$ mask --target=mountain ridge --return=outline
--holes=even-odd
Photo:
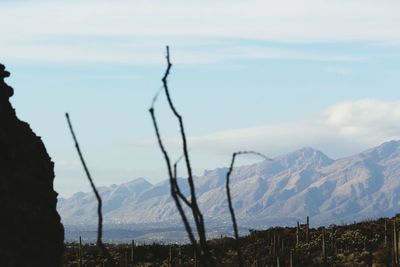
[[[254,164],[237,167],[232,174],[231,185],[232,196],[238,221],[243,227],[265,227],[278,224],[292,225],[299,219],[309,215],[315,225],[348,222],[370,218],[393,215],[400,210],[400,180],[395,178],[400,176],[400,141],[393,140],[351,156],[334,160],[317,150],[309,147],[305,147],[288,154],[274,158],[273,161],[263,161]],[[118,224],[155,223],[160,222],[173,224],[180,223],[180,218],[170,195],[168,180],[152,184],[142,177],[118,186],[102,187],[100,191],[103,198],[105,223]],[[225,190],[225,178],[228,168],[219,168],[204,171],[203,175],[195,178],[196,190],[199,204],[208,225],[225,225],[230,223]],[[96,203],[92,193],[76,193],[72,197],[60,200],[58,208],[64,223],[69,225],[94,223],[96,219]],[[185,179],[179,178],[183,193],[187,195],[188,191]]]

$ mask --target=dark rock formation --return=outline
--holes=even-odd
[[[57,194],[53,189],[54,171],[54,164],[47,153],[44,145],[40,138],[33,133],[28,124],[19,120],[16,115],[8,99],[13,95],[13,89],[4,82],[4,78],[8,77],[10,73],[6,71],[4,66],[0,64],[0,267],[29,267],[33,266],[50,267],[61,266],[61,261],[63,249],[64,231],[60,218],[56,210]]]

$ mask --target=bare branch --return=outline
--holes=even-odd
[[[244,151],[238,151],[234,154],[239,155],[244,155],[242,154],[253,155],[258,156],[264,159],[265,160],[269,161],[273,161],[274,160],[270,158],[261,153],[254,151],[250,150],[246,150]]]
[[[189,222],[177,195],[175,182],[174,181],[174,177],[171,168],[171,162],[168,154],[163,144],[162,140],[155,115],[154,111],[154,107],[152,106],[149,110],[152,120],[159,146],[164,156],[166,163],[170,182],[171,190],[171,195],[177,207],[179,213],[181,217],[184,224],[185,229],[188,234],[189,239],[192,244],[198,253],[200,253],[200,250],[198,246],[197,242],[195,238]]]
[[[190,208],[192,208],[192,204],[190,202],[183,194],[180,189],[177,179],[177,167],[178,163],[182,160],[184,156],[183,155],[175,162],[174,167],[174,180],[176,192],[177,194],[186,205]]]
[[[200,245],[204,254],[205,255],[200,255],[200,260],[203,256],[210,261],[210,265],[213,266],[214,264],[207,245],[205,227],[203,216],[198,206],[195,189],[192,170],[188,150],[187,140],[186,136],[182,116],[178,112],[175,107],[172,101],[169,90],[167,78],[168,78],[172,65],[170,59],[169,47],[167,45],[166,50],[167,69],[162,80],[163,84],[168,103],[173,113],[178,120],[179,124],[182,141],[183,151],[185,162],[187,168],[189,188],[190,188],[191,198],[192,212],[198,233],[200,241]]]
[[[188,181],[191,197],[190,201],[182,194],[176,179],[176,170],[177,162],[174,166],[174,170],[173,172],[169,157],[163,145],[154,113],[154,106],[158,96],[158,93],[154,96],[150,110],[159,145],[161,149],[167,164],[171,187],[171,194],[183,220],[187,231],[191,240],[192,244],[194,244],[195,239],[191,237],[192,232],[189,224],[186,225],[187,219],[179,199],[181,199],[191,209],[199,238],[199,246],[195,246],[196,251],[199,256],[202,267],[215,266],[214,261],[209,251],[205,231],[204,220],[197,203],[192,171],[188,152],[187,143],[182,117],[177,111],[171,99],[168,87],[168,83],[167,81],[172,65],[170,61],[169,48],[167,45],[166,49],[167,55],[166,53],[167,67],[165,73],[162,79],[164,91],[167,97],[168,104],[176,118],[178,119],[183,145],[183,153],[188,174]]]
[[[184,157],[184,155],[182,155],[175,161],[174,166],[174,176],[176,180],[177,177],[177,166],[179,163]]]
[[[154,106],[157,100],[160,93],[162,92],[163,88],[162,86],[161,86],[154,96],[151,104],[151,108],[154,108]]]
[[[238,265],[239,267],[243,267],[243,261],[240,247],[240,243],[238,229],[236,218],[232,202],[230,190],[230,178],[233,171],[235,160],[237,156],[246,154],[250,154],[255,155],[261,157],[266,160],[272,161],[273,160],[269,158],[262,154],[258,152],[252,151],[239,151],[234,153],[233,154],[231,164],[226,177],[226,185],[227,197],[229,206],[229,210],[230,212],[233,225],[234,233],[236,241],[236,247],[238,259]]]
[[[85,161],[78,142],[75,134],[73,128],[70,118],[68,113],[65,114],[70,131],[78,154],[81,162],[83,166],[84,170],[89,181],[98,203],[98,207],[97,211],[98,215],[98,223],[97,240],[97,244],[103,254],[107,256],[110,260],[111,259],[111,255],[110,254],[104,245],[102,241],[103,227],[102,203],[102,200],[100,195],[94,183],[88,168]]]

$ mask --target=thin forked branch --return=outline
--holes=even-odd
[[[241,252],[239,236],[237,223],[235,214],[232,201],[230,189],[230,178],[234,168],[235,161],[237,156],[245,154],[249,154],[258,156],[264,159],[265,160],[269,160],[269,161],[273,160],[260,153],[255,151],[239,151],[234,153],[233,153],[230,167],[227,173],[226,180],[226,189],[228,202],[229,206],[229,210],[231,215],[236,243],[236,247],[238,260],[238,265],[239,267],[243,267],[243,261]]]
[[[166,57],[167,63],[167,68],[163,77],[162,80],[164,91],[166,95],[169,106],[175,116],[178,120],[183,146],[183,156],[187,170],[188,176],[188,182],[191,196],[190,201],[182,194],[176,179],[176,163],[173,171],[169,157],[162,143],[156,120],[154,113],[154,106],[158,97],[159,92],[154,96],[150,110],[159,145],[166,161],[170,178],[171,190],[172,197],[174,198],[176,205],[184,222],[187,231],[191,240],[192,244],[196,244],[192,240],[191,235],[192,233],[190,225],[185,223],[187,219],[182,207],[180,200],[182,200],[186,205],[190,207],[196,227],[199,238],[199,246],[195,246],[196,251],[199,256],[201,264],[205,267],[210,266],[214,266],[214,261],[209,251],[206,238],[204,220],[197,202],[191,165],[189,157],[187,141],[182,116],[177,111],[173,103],[170,95],[167,81],[172,65],[170,61],[169,48],[167,45],[166,49],[167,53]]]
[[[94,183],[82,153],[77,139],[68,113],[65,114],[70,131],[78,154],[81,162],[83,166],[84,170],[89,181],[98,203],[98,207],[97,211],[98,215],[98,220],[97,241],[97,245],[100,249],[103,254],[108,258],[111,259],[111,256],[109,252],[102,242],[103,226],[102,204],[102,200],[100,195]]]
[[[184,224],[185,229],[188,234],[189,239],[198,254],[200,250],[198,246],[189,222],[184,211],[181,203],[180,203],[176,188],[176,184],[174,181],[174,175],[172,171],[170,158],[164,146],[159,129],[157,121],[155,116],[154,105],[155,101],[153,101],[153,104],[149,110],[152,120],[159,146],[166,162],[169,177],[171,188],[171,195],[177,207],[179,213],[181,217]]]
[[[167,69],[162,80],[163,84],[168,103],[173,113],[178,120],[179,124],[182,141],[182,145],[184,157],[188,175],[188,180],[191,196],[192,211],[195,223],[197,228],[201,246],[205,257],[212,260],[208,247],[206,239],[205,226],[203,216],[198,206],[195,190],[195,188],[190,160],[188,150],[187,140],[184,127],[182,116],[178,112],[173,103],[169,90],[167,78],[168,78],[172,65],[170,59],[169,47],[167,45],[166,50]],[[213,263],[210,264],[213,265]]]

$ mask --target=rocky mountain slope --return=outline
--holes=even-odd
[[[304,148],[289,154],[276,158],[272,161],[265,161],[255,164],[236,168],[232,175],[231,188],[236,213],[241,226],[250,227],[262,227],[279,224],[292,225],[299,219],[309,215],[314,225],[348,222],[383,216],[391,216],[400,211],[400,141],[391,141],[353,156],[336,160],[331,159],[319,151],[309,148]],[[145,223],[158,223],[173,224],[180,220],[170,194],[168,181],[153,185],[141,178],[128,183],[100,188],[104,203],[105,222],[116,224]],[[199,204],[209,225],[215,224],[219,225],[230,224],[225,188],[226,168],[220,168],[210,171],[205,171],[203,175],[195,178]],[[96,203],[92,193],[77,193],[68,199],[61,199],[58,206],[63,222],[70,225],[94,223],[96,219]],[[185,179],[180,179],[184,193],[188,193]]]

